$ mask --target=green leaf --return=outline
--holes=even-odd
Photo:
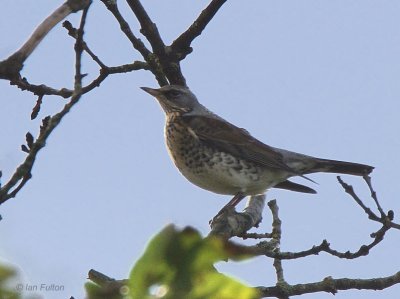
[[[20,299],[21,297],[19,293],[7,287],[7,281],[15,276],[16,276],[16,272],[14,269],[1,265],[0,266],[0,298],[3,299]]]
[[[132,299],[149,299],[154,298],[177,299],[231,299],[235,298],[248,299],[260,298],[257,290],[246,285],[232,278],[217,272],[212,264],[229,258],[242,259],[246,257],[241,251],[228,246],[225,242],[215,237],[211,238],[202,238],[198,232],[190,227],[180,231],[170,224],[151,240],[145,252],[135,265],[130,274],[129,291]]]

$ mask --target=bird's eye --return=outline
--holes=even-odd
[[[175,98],[179,96],[180,94],[180,92],[176,90],[171,90],[167,92],[167,96],[173,98]]]

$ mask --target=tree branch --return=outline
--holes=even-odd
[[[199,36],[218,11],[227,0],[213,0],[201,13],[198,17],[187,30],[180,35],[170,46],[173,52],[178,53],[178,59],[183,60],[186,56],[192,52],[191,44],[195,38]]]
[[[132,62],[134,63],[110,67],[106,66],[105,68],[101,69],[99,76],[90,83],[82,88],[82,94],[84,94],[99,86],[109,75],[113,74],[117,74],[130,72],[138,70],[147,70],[150,68],[146,62],[138,61]],[[68,98],[72,96],[73,90],[66,88],[56,89],[52,87],[47,86],[44,84],[37,85],[29,83],[26,78],[20,78],[10,82],[11,85],[15,85],[22,90],[26,90],[31,92],[36,95],[40,96],[47,95],[53,95],[60,96],[64,98]]]
[[[280,245],[282,232],[281,227],[281,221],[279,218],[279,209],[277,205],[276,200],[272,200],[267,202],[272,214],[272,239],[275,241],[276,247],[272,250],[279,255],[280,251]],[[277,281],[276,285],[281,287],[282,290],[284,290],[287,284],[284,278],[284,273],[281,259],[275,256],[274,260],[273,265],[275,269]],[[287,299],[289,298],[286,294],[282,293],[278,298],[283,299]]]
[[[140,32],[145,36],[152,46],[153,52],[155,54],[161,59],[161,58],[165,59],[166,54],[165,50],[165,46],[163,41],[159,33],[158,29],[156,25],[150,18],[146,11],[139,0],[126,0],[126,1],[135,15],[139,22],[141,26]]]
[[[339,258],[348,259],[355,259],[364,256],[368,255],[371,249],[380,243],[383,239],[385,234],[390,228],[386,227],[383,227],[371,235],[375,238],[372,242],[366,245],[361,245],[357,251],[353,252],[348,251],[344,252],[340,252],[330,247],[330,243],[326,240],[323,240],[320,245],[314,246],[310,249],[298,252],[278,252],[271,248],[269,242],[261,242],[254,246],[248,246],[246,251],[250,254],[257,255],[264,255],[271,258],[277,258],[283,260],[287,260],[294,259],[303,258],[308,256],[317,255],[322,252],[325,252]]]
[[[83,49],[82,47],[83,29],[87,13],[89,7],[86,7],[82,14],[80,26],[77,39],[75,46],[76,56],[75,71],[76,69],[75,80],[75,87],[70,102],[64,106],[64,108],[58,113],[51,117],[47,117],[43,119],[39,135],[36,141],[29,141],[28,144],[29,149],[28,154],[24,162],[20,165],[7,183],[0,188],[0,205],[9,199],[15,197],[20,190],[32,176],[31,173],[35,160],[39,152],[45,145],[47,139],[63,118],[79,100],[82,94],[81,85],[81,81],[82,77],[81,72],[81,57]]]
[[[165,45],[160,35],[156,24],[152,21],[139,0],[126,0],[139,22],[141,26],[141,30],[140,31],[146,38],[150,43],[153,49],[153,53],[157,56],[163,70],[163,71],[168,79],[170,84],[175,84],[179,85],[186,86],[186,81],[180,69],[179,60],[175,59],[177,55],[173,55]]]

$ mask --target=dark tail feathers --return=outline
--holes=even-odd
[[[275,185],[274,188],[284,189],[293,191],[298,192],[314,194],[318,193],[313,189],[307,186],[306,186],[286,180],[287,181],[284,181]]]
[[[340,161],[324,159],[318,159],[316,166],[309,173],[316,172],[325,172],[343,174],[362,176],[370,174],[374,168],[374,167],[367,165],[356,163]]]

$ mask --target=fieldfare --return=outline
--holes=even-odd
[[[299,176],[309,179],[303,175],[311,173],[322,172],[345,174],[360,176],[368,175],[374,167],[362,164],[317,158],[269,146],[256,139],[247,131],[234,125],[215,114],[199,103],[195,95],[186,87],[174,85],[167,85],[157,89],[140,87],[145,91],[156,98],[166,114],[165,134],[166,144],[170,155],[176,166],[186,179],[202,188],[219,194],[234,195],[233,199],[225,206],[236,206],[245,196],[263,194],[271,187],[306,193],[317,193],[312,188],[289,181],[288,177]]]

